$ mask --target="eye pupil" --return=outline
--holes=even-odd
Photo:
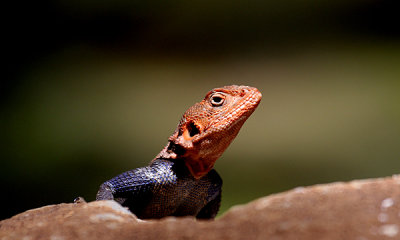
[[[212,97],[211,98],[211,104],[214,106],[221,106],[224,102],[225,98],[222,96],[217,95]]]
[[[213,102],[218,103],[222,101],[222,98],[220,97],[213,97]]]

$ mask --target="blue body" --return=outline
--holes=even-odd
[[[121,174],[106,182],[101,185],[96,199],[99,200],[113,199],[122,205],[127,207],[138,217],[143,219],[156,218],[160,218],[166,216],[193,216],[207,219],[215,217],[219,209],[221,198],[221,194],[222,180],[215,170],[211,170],[208,174],[197,180],[191,175],[182,160],[173,161],[166,159],[155,159],[150,166],[135,169]]]

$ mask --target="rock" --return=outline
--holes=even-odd
[[[53,205],[27,211],[11,218],[0,222],[0,240],[18,239],[31,240],[39,239],[60,240],[92,239],[96,240],[107,239],[258,239],[294,239],[298,240],[313,239],[342,239],[359,240],[386,239],[391,240],[400,239],[400,175],[387,178],[363,180],[358,180],[347,183],[336,183],[295,189],[290,191],[265,197],[254,201],[248,204],[234,207],[221,217],[213,221],[198,221],[191,217],[169,217],[159,220],[139,220],[127,210],[115,202],[111,201],[102,201],[86,203]]]

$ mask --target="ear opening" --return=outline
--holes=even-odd
[[[186,125],[182,128],[183,130],[182,135],[184,139],[189,141],[191,140],[197,135],[201,133],[200,126],[198,126],[194,121],[190,121],[186,123]]]
[[[192,121],[188,123],[186,127],[190,137],[194,137],[196,135],[200,133],[200,129],[199,126],[198,126]]]

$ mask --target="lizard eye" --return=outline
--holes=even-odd
[[[217,94],[212,95],[210,99],[211,104],[214,106],[220,106],[224,103],[225,99],[225,96],[221,94],[215,93]]]

